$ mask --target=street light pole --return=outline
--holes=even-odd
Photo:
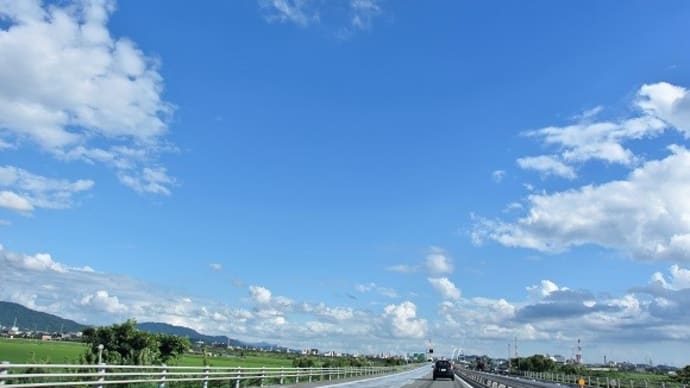
[[[100,365],[102,362],[102,352],[104,348],[104,346],[103,344],[99,344],[98,347],[98,364]]]

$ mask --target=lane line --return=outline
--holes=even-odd
[[[418,372],[423,369],[426,369],[426,367],[421,367],[423,368],[419,368],[395,374],[380,376],[364,379],[345,382],[327,385],[318,386],[321,388],[330,388],[356,384],[385,379],[388,379],[392,377],[401,376],[406,374],[410,374]]]

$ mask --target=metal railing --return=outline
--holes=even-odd
[[[343,368],[329,367],[321,368],[253,367],[234,367],[153,366],[115,365],[43,364],[11,364],[4,361],[0,366],[0,387],[5,388],[43,387],[96,387],[100,388],[116,386],[173,388],[178,387],[194,387],[211,388],[220,386],[234,388],[254,386],[293,384],[304,382],[327,381],[353,377],[385,374],[397,371],[402,367],[347,367]]]
[[[542,388],[550,386],[551,382],[565,387],[580,388],[579,382],[583,382],[582,387],[591,388],[688,388],[687,384],[659,381],[649,381],[642,379],[617,379],[606,377],[575,375],[564,374],[551,372],[522,372],[521,377],[506,376],[483,372],[473,371],[464,369],[457,370],[459,375],[488,388]]]
[[[613,388],[687,388],[687,385],[682,383],[661,381],[651,381],[644,378],[617,378],[601,376],[574,375],[550,372],[523,372],[524,377],[535,380],[553,382],[566,385],[577,386],[578,380],[583,379],[586,387]]]

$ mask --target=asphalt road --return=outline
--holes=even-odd
[[[456,375],[455,380],[445,379],[441,379],[433,380],[431,371],[430,371],[422,377],[416,378],[411,382],[401,387],[406,388],[475,388],[475,386],[471,384],[457,376]]]

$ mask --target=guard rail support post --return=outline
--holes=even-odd
[[[296,384],[299,383],[299,378],[301,369],[298,368],[295,373],[295,378],[296,380],[295,379]]]
[[[160,381],[159,384],[159,388],[165,388],[166,383],[167,367],[165,364],[162,364],[163,369],[161,371]]]
[[[2,361],[0,365],[0,385],[5,385],[5,379],[8,375],[8,371],[6,367],[5,366],[11,364],[7,361]]]
[[[308,380],[310,384],[312,382],[313,368],[309,368],[308,372],[309,376],[308,374]]]
[[[632,379],[630,381],[630,388],[634,388],[634,383]]]
[[[667,388],[665,386],[665,382],[662,382],[662,388]]]
[[[646,380],[644,380],[645,386],[645,388],[648,388],[648,381]]]
[[[241,374],[241,367],[237,367],[237,374],[235,384],[235,388],[240,388]]]
[[[600,385],[599,381],[599,377],[596,377],[596,386],[599,387]]]
[[[610,380],[608,376],[606,378],[606,387],[609,388],[610,386]]]
[[[260,387],[262,387],[264,386],[264,382],[265,372],[264,368],[262,366],[261,371],[260,379],[259,383]]]
[[[203,386],[203,388],[208,388],[208,384],[209,374],[210,371],[208,366],[207,365],[204,369]]]
[[[98,378],[98,382],[101,383],[105,381],[105,373],[106,375],[105,363],[100,363],[99,366],[100,367],[98,371],[99,376]],[[97,384],[97,388],[103,388],[103,384],[99,384],[98,386]]]
[[[283,385],[284,383],[284,370],[285,369],[281,368],[280,373],[280,385]]]

